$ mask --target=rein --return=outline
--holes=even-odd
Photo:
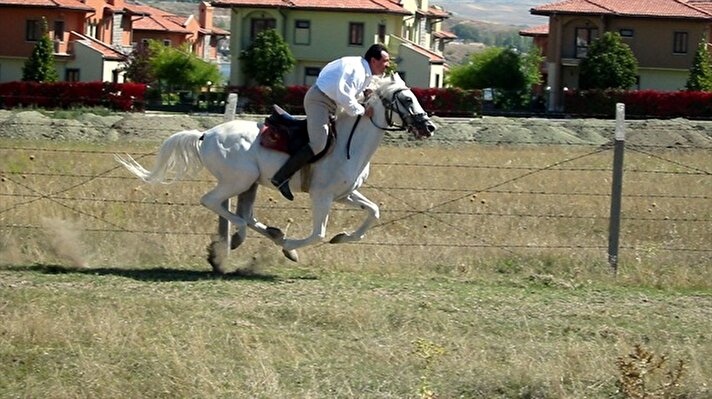
[[[400,92],[406,90],[406,88],[402,88],[393,92],[391,101],[381,99],[386,109],[386,117],[387,127],[378,126],[371,116],[369,119],[374,126],[383,131],[403,131],[407,129],[405,119],[398,108],[394,104],[399,100],[397,96]],[[347,143],[347,159],[350,159],[350,151],[352,139],[357,126],[360,121],[362,115],[359,115],[356,120],[351,130]],[[397,112],[401,118],[402,124],[399,126],[394,126],[393,121],[393,116],[394,112]]]
[[[362,115],[359,115],[356,120],[351,130],[347,143],[347,159],[350,159],[350,149],[353,136],[357,126],[360,121]]]

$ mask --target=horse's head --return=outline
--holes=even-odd
[[[385,108],[385,121],[388,126],[383,130],[407,130],[415,135],[416,138],[421,139],[430,137],[437,128],[430,119],[427,114],[419,103],[413,92],[409,89],[398,75],[394,74],[389,77],[383,78],[378,81],[375,93]]]

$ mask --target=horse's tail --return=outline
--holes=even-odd
[[[126,154],[126,158],[115,155],[115,159],[125,167],[132,173],[144,181],[153,184],[161,183],[168,184],[181,179],[184,175],[190,175],[196,173],[201,170],[203,166],[199,152],[202,133],[196,130],[177,132],[164,141],[159,150],[155,165],[151,171],[146,169],[130,156]]]

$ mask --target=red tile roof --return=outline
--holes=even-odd
[[[438,64],[444,64],[445,60],[443,56],[437,53],[415,43],[407,39],[401,38],[401,45],[409,48],[418,53],[427,57],[431,63]]]
[[[12,6],[13,7],[36,7],[45,8],[64,9],[84,11],[94,11],[93,7],[90,7],[78,0],[0,0],[0,7]]]
[[[704,10],[707,12],[711,12],[712,14],[712,1],[706,0],[689,0],[688,2],[689,4]]]
[[[457,35],[453,33],[446,31],[438,31],[433,33],[433,37],[443,39],[457,39]]]
[[[102,54],[105,59],[116,60],[124,60],[128,57],[126,55],[114,49],[108,45],[96,39],[79,33],[74,31],[70,31],[71,40],[76,40],[81,42],[85,44]]]
[[[309,10],[338,11],[394,13],[399,14],[410,15],[411,13],[398,4],[390,0],[214,0],[211,4],[215,7],[229,8],[236,7],[275,8],[307,9]]]
[[[135,15],[132,18],[132,26],[134,30],[163,31],[183,33],[191,33],[185,28],[185,24],[188,18],[174,15],[162,10],[149,6],[136,4],[126,3],[125,7],[130,13]]]
[[[449,18],[451,14],[447,11],[440,8],[434,6],[430,6],[428,10],[423,13],[427,16],[435,18]]]
[[[611,15],[635,17],[658,17],[704,19],[712,19],[712,14],[682,0],[567,0],[531,8],[530,12],[535,15],[549,15],[557,13],[564,14],[582,14]]]
[[[543,24],[545,25],[540,25],[520,30],[518,35],[525,36],[544,36],[548,35],[549,31],[549,25],[547,24]]]

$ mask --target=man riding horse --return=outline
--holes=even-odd
[[[358,98],[370,83],[373,76],[382,75],[389,66],[390,56],[386,48],[380,44],[374,44],[367,51],[363,57],[355,56],[348,56],[332,61],[323,68],[319,74],[316,82],[307,92],[304,99],[304,106],[307,119],[309,142],[290,157],[271,179],[272,184],[277,187],[284,197],[291,201],[295,199],[289,187],[289,181],[293,174],[310,161],[315,155],[325,149],[328,134],[329,116],[336,113],[337,106],[342,107],[351,116],[363,115],[367,117],[372,116],[372,108],[367,109],[359,103]]]

